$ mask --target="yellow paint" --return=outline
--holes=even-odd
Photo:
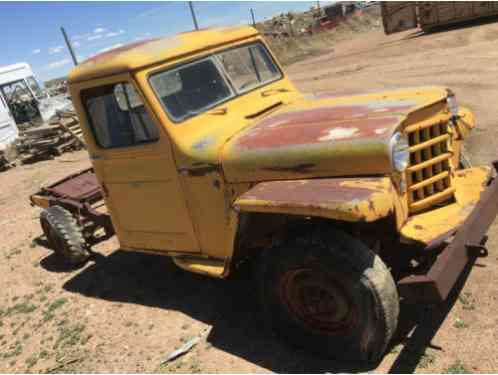
[[[473,112],[469,109],[465,107],[460,107],[458,115],[457,126],[460,137],[464,139],[470,134],[471,130],[475,128],[475,116]]]
[[[401,234],[405,239],[422,243],[427,244],[446,234],[457,230],[472,211],[479,199],[480,193],[484,190],[490,174],[490,169],[487,167],[476,167],[457,171],[454,178],[455,194],[455,203],[450,204],[443,207],[412,216],[408,222],[401,229]]]
[[[165,251],[201,252],[194,229],[181,183],[173,156],[169,138],[159,122],[155,122],[160,130],[160,139],[156,142],[126,148],[104,149],[97,145],[89,127],[87,118],[81,102],[79,92],[87,88],[121,82],[134,82],[128,73],[71,86],[73,101],[80,120],[81,126],[98,180],[107,190],[109,195],[104,198],[111,215],[113,224],[122,248],[131,250],[140,249]]]
[[[124,73],[132,71],[167,61],[174,60],[178,61],[179,58],[186,56],[190,57],[196,52],[205,51],[228,43],[232,43],[252,37],[257,36],[257,31],[251,27],[227,27],[223,28],[216,28],[182,33],[171,37],[167,37],[151,41],[121,52],[117,48],[117,52],[111,51],[104,53],[102,57],[98,56],[85,61],[72,70],[69,76],[69,81],[72,83]]]
[[[209,276],[213,277],[222,278],[226,276],[225,273],[228,268],[224,260],[210,259],[197,258],[191,257],[178,256],[172,258],[175,264],[181,268],[191,272]]]
[[[33,204],[42,208],[49,208],[50,206],[49,199],[45,197],[37,195],[32,195],[30,198]]]

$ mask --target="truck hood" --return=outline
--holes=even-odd
[[[386,174],[392,171],[389,142],[393,134],[402,127],[403,122],[416,111],[447,99],[447,89],[436,87],[419,88],[394,90],[350,95],[341,95],[325,93],[306,96],[286,106],[280,110],[248,126],[233,136],[222,149],[221,160],[225,177],[230,182],[251,182],[300,178]]]

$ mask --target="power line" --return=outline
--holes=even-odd
[[[65,31],[64,27],[61,27],[61,31],[65,40],[66,44],[72,58],[74,65],[77,66],[78,64],[78,62],[74,52],[73,48],[69,39]]]
[[[192,19],[194,24],[195,30],[197,30],[199,29],[196,17],[193,6],[192,1],[188,1],[192,17]]]

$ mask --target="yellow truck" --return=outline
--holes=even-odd
[[[483,239],[497,212],[497,185],[492,168],[486,166],[463,168],[461,158],[462,143],[476,124],[472,111],[459,105],[452,91],[438,87],[421,87],[344,95],[331,92],[308,94],[299,92],[280,66],[263,38],[250,26],[197,31],[129,45],[95,56],[72,70],[69,79],[70,92],[81,123],[93,167],[42,189],[31,197],[31,203],[44,208],[40,220],[47,239],[56,252],[71,263],[83,263],[91,254],[88,245],[101,238],[95,233],[104,229],[104,239],[116,233],[122,250],[149,252],[169,256],[182,269],[218,278],[228,278],[243,261],[255,262],[254,278],[268,322],[280,336],[311,351],[344,359],[378,360],[383,355],[397,326],[400,299],[421,303],[443,301],[467,263],[486,252]],[[103,198],[108,214],[96,207]]]

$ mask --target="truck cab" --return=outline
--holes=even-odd
[[[70,72],[69,86],[94,169],[122,249],[168,255],[183,269],[213,277],[227,278],[245,258],[255,260],[254,277],[267,318],[279,335],[313,351],[343,358],[377,360],[382,356],[396,328],[400,296],[426,302],[443,301],[470,258],[482,254],[482,238],[497,213],[497,187],[490,167],[462,168],[462,144],[475,125],[474,113],[460,106],[451,90],[439,87],[421,87],[343,95],[327,91],[315,94],[301,93],[292,83],[258,32],[250,27],[233,27],[190,32],[120,47],[87,60]]]

